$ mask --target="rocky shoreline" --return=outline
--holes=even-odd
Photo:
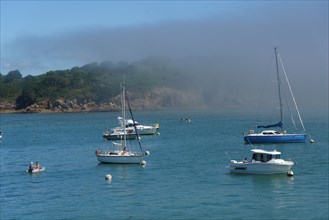
[[[120,101],[120,96],[116,96],[110,101],[106,103],[100,103],[98,104],[92,101],[80,103],[75,100],[69,100],[59,99],[51,101],[49,100],[44,100],[33,104],[23,109],[16,110],[16,104],[2,100],[0,102],[0,114],[23,113],[52,113],[75,112],[107,112],[120,111],[121,106]],[[161,110],[177,108],[192,107],[200,107],[204,106],[201,96],[198,95],[166,88],[162,88],[142,95],[138,95],[130,94],[131,108],[135,110]]]
[[[43,102],[39,103],[35,103],[23,109],[16,110],[15,108],[15,104],[13,103],[0,104],[0,112],[4,114],[19,113],[50,113],[71,112],[100,112],[115,111],[119,111],[120,109],[116,104],[112,103],[103,103],[99,105],[97,105],[93,102],[82,104],[72,104],[72,102],[67,103],[62,100],[56,100],[55,102],[44,105]]]

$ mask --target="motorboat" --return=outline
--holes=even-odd
[[[136,126],[138,134],[141,135],[151,135],[158,134],[159,126],[159,124],[149,125],[144,125],[140,124],[136,121],[133,121],[132,119],[126,119],[125,122],[125,127],[129,132],[132,128],[134,132],[134,126]],[[119,116],[118,119],[120,125],[123,126],[123,118]]]
[[[273,174],[288,173],[291,169],[294,164],[294,162],[287,160],[281,159],[281,152],[275,150],[271,151],[268,151],[260,149],[252,149],[252,158],[250,162],[246,158],[242,161],[231,160],[230,165],[230,173],[249,174]]]
[[[33,173],[37,173],[45,171],[45,167],[39,167],[41,168],[27,169],[26,172]]]
[[[31,173],[37,173],[45,171],[45,167],[41,167],[37,161],[36,165],[33,165],[33,162],[31,162],[27,170],[26,171],[26,172]]]
[[[105,138],[107,140],[123,140],[125,135],[127,140],[135,139],[136,137],[136,133],[134,129],[132,128],[125,128],[125,129],[121,127],[115,127],[109,131],[105,131],[103,134],[103,138]]]

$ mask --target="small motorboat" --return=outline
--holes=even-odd
[[[252,159],[249,163],[245,157],[245,160],[239,162],[235,160],[231,160],[230,167],[230,173],[251,174],[273,174],[288,173],[291,169],[294,164],[294,162],[281,159],[281,152],[275,150],[273,151],[267,151],[260,149],[252,149]]]
[[[37,173],[45,171],[45,167],[41,167],[39,168],[31,169],[27,169],[26,172],[33,173]]]
[[[31,162],[28,169],[27,168],[26,172],[31,173],[37,173],[45,171],[45,167],[41,167],[37,161],[36,166],[33,165],[33,162]]]

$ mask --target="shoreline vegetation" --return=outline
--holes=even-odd
[[[0,74],[0,113],[45,113],[68,112],[95,112],[120,111],[120,84],[125,76],[126,78],[131,105],[136,110],[160,110],[182,108],[202,108],[207,105],[202,92],[194,83],[185,84],[188,74],[181,72],[170,64],[157,60],[149,59],[129,64],[122,61],[116,64],[109,61],[98,63],[94,62],[80,67],[73,67],[72,69],[51,71],[35,76],[30,75],[23,77],[19,70],[10,71],[7,75]]]
[[[240,103],[240,98],[235,98],[232,92],[223,90],[221,86],[224,82],[214,79],[210,80],[201,74],[192,74],[188,71],[184,70],[175,64],[167,60],[149,58],[144,60],[131,63],[122,62],[114,63],[110,61],[96,62],[90,63],[80,67],[75,67],[65,70],[56,70],[47,72],[36,76],[28,75],[23,77],[19,70],[10,71],[7,75],[0,74],[0,113],[45,113],[68,112],[95,112],[120,111],[120,84],[125,77],[127,88],[131,106],[135,110],[159,110],[182,109],[200,109],[216,107],[226,107],[235,106]]]

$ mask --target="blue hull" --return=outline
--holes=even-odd
[[[306,134],[284,134],[286,135],[281,135],[275,136],[271,135],[265,136],[267,135],[245,135],[244,137],[244,141],[247,143],[302,143],[306,142],[306,138],[307,138]]]

